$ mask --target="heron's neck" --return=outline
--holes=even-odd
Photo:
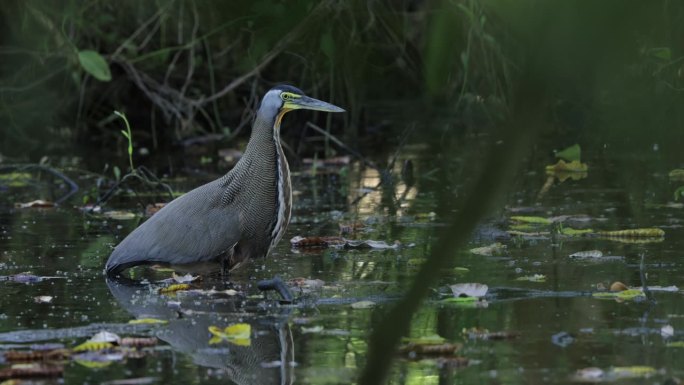
[[[276,116],[275,120],[262,118],[258,116],[255,121],[252,130],[249,142],[245,151],[245,156],[251,155],[264,157],[266,151],[277,148],[280,150],[280,121]]]

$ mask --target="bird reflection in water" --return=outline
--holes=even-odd
[[[222,370],[226,377],[236,384],[294,384],[294,345],[288,319],[291,308],[279,307],[267,313],[263,310],[247,308],[242,300],[231,297],[204,297],[200,300],[192,295],[173,297],[167,297],[149,289],[149,285],[143,285],[130,281],[108,279],[107,284],[110,291],[123,308],[137,318],[152,318],[169,321],[157,330],[156,337],[167,343],[176,351],[190,356],[197,365]],[[248,323],[252,328],[249,346],[242,346],[225,342],[220,345],[210,344],[211,334],[209,330],[210,325],[222,327],[239,323]]]

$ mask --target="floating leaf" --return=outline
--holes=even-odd
[[[345,243],[345,239],[341,237],[335,237],[331,236],[327,237],[310,237],[294,236],[290,241],[292,247],[301,248],[326,248],[326,247],[343,245]]]
[[[644,291],[637,289],[630,289],[617,292],[597,292],[592,294],[593,298],[604,299],[630,300],[644,298],[645,296]]]
[[[533,216],[513,216],[512,215],[511,220],[518,222],[533,224],[535,224],[548,225],[552,223],[549,219],[543,217]]]
[[[0,369],[0,380],[22,378],[48,378],[61,377],[65,368],[61,365],[51,365],[34,363],[32,364],[28,364],[12,365],[11,367]]]
[[[399,353],[414,355],[451,355],[456,353],[462,348],[462,344],[448,343],[409,343],[399,347]]]
[[[94,351],[98,351],[105,350],[113,348],[113,344],[110,342],[87,341],[73,348],[72,351],[77,352]]]
[[[451,297],[444,299],[440,302],[453,303],[473,303],[479,301],[479,298],[475,297]]]
[[[55,297],[49,296],[38,296],[34,297],[34,302],[39,303],[50,303],[53,299]]]
[[[422,344],[438,344],[442,343],[446,341],[446,339],[434,333],[433,335],[421,337],[403,337],[401,341],[405,343]]]
[[[576,161],[580,161],[581,157],[581,148],[579,144],[575,144],[571,146],[559,151],[555,153],[555,156],[569,162]]]
[[[152,318],[141,318],[139,319],[135,319],[128,322],[130,324],[166,324],[169,322],[166,320],[164,320]]]
[[[350,306],[354,309],[366,309],[374,307],[376,303],[372,301],[365,300],[363,301],[359,301],[352,304]]]
[[[95,369],[103,368],[108,366],[114,361],[121,361],[124,357],[123,352],[112,352],[108,353],[100,352],[85,352],[80,354],[73,357],[74,361],[80,365],[88,368]]]
[[[121,346],[144,347],[155,346],[158,342],[157,338],[153,337],[124,337],[119,342],[120,347]]]
[[[303,334],[318,333],[322,332],[324,329],[324,327],[319,325],[311,327],[303,327],[302,326],[301,331]]]
[[[585,164],[578,161],[565,162],[565,161],[561,159],[556,164],[552,165],[547,165],[545,169],[547,174],[568,173],[586,173],[588,170],[588,166]]]
[[[132,213],[134,212],[119,210],[113,210],[102,213],[103,217],[116,220],[129,220],[134,219],[136,218],[136,214]]]
[[[465,274],[469,272],[470,271],[468,268],[462,267],[454,267],[453,270],[454,273],[459,274]]]
[[[225,340],[239,346],[250,346],[251,342],[251,324],[240,323],[231,325],[222,330],[216,326],[211,326],[207,329],[214,335],[209,342],[209,344],[215,344]]]
[[[25,203],[15,203],[14,207],[17,208],[21,209],[28,208],[51,208],[55,206],[55,203],[53,202],[42,200],[35,200]]]
[[[454,305],[459,307],[472,308],[484,308],[488,307],[488,302],[482,298],[470,297],[450,297],[439,301],[442,303],[450,305]]]
[[[290,285],[301,288],[314,289],[322,288],[325,284],[324,280],[316,279],[310,279],[299,277],[301,278],[295,278],[288,281]]]
[[[486,256],[499,255],[505,252],[506,246],[501,243],[497,242],[498,243],[493,243],[487,246],[473,248],[469,250],[473,254]]]
[[[670,342],[666,344],[666,347],[673,348],[684,348],[684,341],[676,341],[674,342]]]
[[[673,285],[669,286],[649,286],[646,288],[650,291],[672,292],[678,292],[679,290],[680,289],[676,286]]]
[[[520,281],[539,282],[545,282],[546,280],[546,276],[542,274],[536,274],[528,276],[524,276],[516,278],[516,281]]]
[[[117,334],[106,331],[100,331],[90,338],[90,342],[118,342],[120,338]]]
[[[470,329],[464,329],[463,332],[469,339],[490,340],[507,340],[517,338],[520,336],[520,333],[515,331],[506,331],[490,332],[488,329],[472,328]]]
[[[191,274],[187,274],[182,276],[177,275],[175,272],[172,275],[173,280],[181,284],[185,284],[191,282],[192,282],[200,278],[199,276],[192,276]]]
[[[574,237],[575,236],[581,236],[590,234],[594,233],[592,229],[576,229],[569,227],[563,227],[560,232],[562,235]]]
[[[98,80],[105,82],[111,81],[111,72],[108,64],[104,57],[97,52],[92,50],[83,50],[78,52],[78,58],[81,65],[84,70]]]
[[[158,290],[159,294],[171,294],[180,291],[188,290],[191,286],[189,284],[181,283],[179,284],[173,284],[169,286],[161,288]]]
[[[657,228],[636,228],[638,229],[633,229],[610,231],[601,231],[595,233],[601,236],[607,237],[622,238],[661,238],[665,236],[664,230]]]
[[[484,284],[476,283],[464,283],[460,284],[455,284],[449,286],[453,293],[454,297],[473,297],[478,298],[483,297],[487,294],[488,286]]]
[[[627,367],[613,367],[610,372],[617,377],[622,378],[647,377],[652,375],[657,372],[655,368],[648,366],[631,366]]]
[[[322,248],[333,247],[356,248],[383,249],[397,249],[401,246],[398,241],[391,245],[383,241],[367,240],[350,240],[340,237],[327,236],[325,237],[307,237],[295,236],[290,240],[292,247],[299,248]]]
[[[570,253],[570,257],[580,259],[589,259],[600,258],[604,255],[603,254],[600,250],[591,250],[587,251],[582,251],[571,254]]]
[[[595,367],[590,367],[588,368],[584,368],[576,371],[573,377],[574,381],[587,382],[602,381],[606,374],[605,371],[599,368]]]
[[[529,232],[512,230],[508,230],[507,233],[512,236],[516,236],[529,239],[533,239],[546,238],[550,236],[550,232],[546,231],[534,232]]]
[[[55,349],[47,349],[39,350],[21,351],[9,350],[4,353],[4,359],[9,362],[43,361],[52,360],[61,360],[70,356],[71,352],[67,349],[61,348]]]

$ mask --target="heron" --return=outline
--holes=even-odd
[[[123,271],[131,267],[148,264],[182,265],[213,261],[220,261],[224,271],[233,270],[250,259],[267,257],[283,236],[289,223],[292,205],[292,193],[289,166],[280,142],[280,128],[283,117],[288,112],[301,109],[330,112],[345,112],[342,108],[307,96],[298,88],[287,85],[279,85],[269,90],[262,99],[253,124],[251,135],[243,155],[234,168],[218,179],[198,187],[170,202],[127,236],[115,247],[106,264],[106,274],[110,277],[120,276]],[[277,290],[286,302],[292,302],[292,294],[278,277],[258,283],[261,290]]]

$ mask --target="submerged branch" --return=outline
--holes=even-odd
[[[54,203],[58,205],[65,201],[79,190],[78,186],[73,180],[54,168],[45,165],[35,164],[28,164],[24,165],[8,165],[0,167],[0,173],[5,173],[19,170],[20,171],[33,169],[43,171],[48,173],[64,181],[69,187],[69,191]]]

